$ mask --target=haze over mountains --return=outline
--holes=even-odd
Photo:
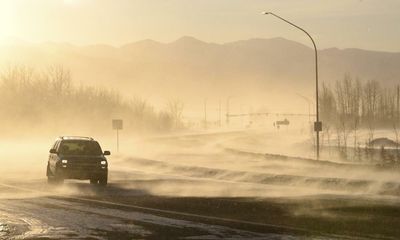
[[[299,43],[281,38],[265,39],[253,39],[220,44],[204,42],[191,37],[183,37],[171,43],[160,43],[149,39],[116,47],[101,45],[79,46],[62,43],[27,44],[4,45],[0,47],[0,70],[5,69],[7,65],[23,64],[40,70],[50,65],[62,65],[71,70],[74,82],[85,84],[94,84],[122,91],[125,95],[135,95],[147,98],[174,98],[188,99],[192,98],[220,97],[224,98],[230,95],[249,97],[253,99],[262,99],[291,98],[297,93],[312,97],[314,92],[314,52],[312,48]],[[319,50],[320,81],[331,83],[342,78],[347,73],[364,80],[376,79],[383,84],[397,84],[400,77],[400,53],[381,52],[356,49],[343,49],[331,48]]]

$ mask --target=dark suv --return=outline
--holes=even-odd
[[[98,142],[92,138],[84,137],[65,136],[63,137],[58,137],[50,151],[47,168],[47,177],[49,183],[63,183],[64,179],[79,179],[84,180],[89,179],[91,184],[99,184],[104,186],[107,185],[108,177],[108,163],[105,156],[110,154],[109,150],[103,152]]]

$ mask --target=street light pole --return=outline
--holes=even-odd
[[[221,97],[219,100],[219,110],[218,108],[219,114],[219,127],[221,127],[221,122],[222,118],[221,113],[222,115],[222,109],[221,105],[222,107],[221,102]]]
[[[234,96],[228,96],[226,104],[226,125],[229,126],[230,116],[230,99]]]
[[[204,101],[204,129],[207,129],[207,98],[205,98]]]
[[[316,121],[314,124],[314,131],[316,132],[317,158],[318,160],[320,151],[319,146],[319,132],[322,131],[322,124],[319,120],[319,102],[318,81],[318,59],[317,48],[315,42],[309,33],[302,28],[287,20],[271,12],[263,12],[263,14],[267,15],[271,15],[283,21],[300,30],[306,34],[310,39],[312,42],[314,48],[315,54],[315,71],[316,83],[315,81],[316,87]]]

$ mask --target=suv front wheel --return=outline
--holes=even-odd
[[[109,177],[105,176],[99,179],[99,185],[104,186],[106,186],[108,182],[108,178]]]
[[[64,183],[64,179],[60,177],[50,176],[47,177],[47,182],[50,184],[54,184],[59,185],[57,184],[62,184]]]
[[[107,176],[105,176],[98,178],[94,178],[90,179],[90,184],[98,184],[102,186],[106,186],[108,182],[108,180]]]
[[[49,170],[49,165],[48,167],[47,178],[47,182],[50,184],[62,184],[64,183],[64,179],[59,173],[58,175],[56,170],[56,173],[52,175],[50,171]]]

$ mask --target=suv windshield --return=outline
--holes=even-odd
[[[70,140],[66,140],[61,142],[61,144],[59,148],[59,153],[65,155],[101,155],[102,153],[101,147],[99,146],[98,142],[94,141],[71,140]]]

